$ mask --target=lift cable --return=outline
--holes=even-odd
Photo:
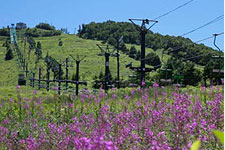
[[[197,28],[192,30],[180,35],[180,36],[184,36],[196,31],[211,24],[216,22],[224,18],[224,15],[221,15],[219,16],[205,24]]]
[[[187,2],[169,11],[155,18],[154,20],[158,20],[158,19],[170,14],[171,13],[185,6],[194,1],[195,0],[191,0]]]

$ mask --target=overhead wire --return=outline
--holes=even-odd
[[[187,43],[185,46],[191,45],[195,43],[197,44],[197,43],[210,39],[214,37],[215,36],[211,36],[203,39],[201,39],[193,43]],[[174,49],[168,52],[171,52],[176,51],[184,47],[179,46],[174,48],[172,48]],[[225,33],[223,32],[222,32],[217,35],[219,36],[223,34]]]
[[[199,40],[194,43],[197,43],[210,39],[214,37],[214,35],[211,36],[200,40]],[[217,36],[224,34],[224,32],[220,32],[222,33],[217,34]]]
[[[224,15],[221,15],[217,17],[203,25],[192,30],[182,34],[179,36],[184,36],[196,31],[211,24],[216,22],[224,18]]]
[[[185,6],[194,1],[195,0],[191,0],[187,2],[169,11],[155,18],[154,20],[156,20],[170,14],[171,13]]]

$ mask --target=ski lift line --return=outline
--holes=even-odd
[[[152,27],[157,23],[159,22],[155,20],[143,19],[128,19],[136,28],[136,30],[140,31],[144,28],[143,27],[146,29],[147,29],[147,31],[150,31],[151,26]],[[149,24],[149,22],[154,22],[149,28],[146,28],[145,25],[145,24]],[[133,22],[135,21],[142,21],[142,25],[140,26]]]
[[[206,38],[205,38],[201,40],[195,42],[197,43],[210,39],[214,37],[215,36],[211,36]]]
[[[196,44],[203,41],[207,40],[214,37],[215,36],[212,36],[205,38],[197,41],[193,43],[197,43]],[[176,47],[172,50],[168,52],[172,52],[180,49],[184,47],[178,46]],[[224,34],[224,32],[222,32],[218,34],[218,36]],[[186,46],[194,44],[192,43],[187,43]]]
[[[210,39],[214,37],[214,35],[211,36],[200,40],[199,40],[194,43],[197,43]],[[224,34],[224,32],[221,33],[215,35],[217,35],[218,36]]]
[[[194,1],[195,0],[191,0],[187,2],[169,11],[155,18],[154,20],[156,20],[170,14],[171,13],[185,6]]]
[[[191,59],[200,57],[206,55],[214,53],[215,52],[211,52],[209,53],[208,53],[196,56],[191,57],[184,59],[186,58],[182,59],[180,60],[190,60]]]
[[[184,36],[196,31],[211,24],[216,22],[224,18],[224,15],[221,15],[219,16],[205,24],[197,28],[192,30],[180,35],[180,36]]]
[[[193,58],[197,58],[205,55],[212,54],[215,52],[208,52],[210,53],[203,54],[196,56],[186,58],[182,59],[181,60],[181,61],[193,59]],[[154,67],[159,67],[163,65],[161,64],[157,65]],[[172,61],[175,62],[177,61]]]

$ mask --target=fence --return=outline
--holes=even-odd
[[[55,79],[55,75],[54,74],[54,79],[50,79],[50,65],[48,62],[47,69],[47,74],[46,79],[42,79],[42,70],[40,67],[39,70],[38,78],[35,78],[35,73],[32,73],[32,77],[28,79],[30,80],[30,86],[35,87],[36,87],[37,85],[38,89],[44,88],[48,91],[50,90],[54,90],[54,89],[58,91],[58,94],[61,94],[62,91],[73,92],[74,92],[74,87],[69,86],[68,84],[76,85],[75,90],[76,95],[78,95],[79,87],[79,85],[87,85],[87,82],[85,81],[79,81],[79,76],[76,77],[76,81],[72,80],[69,80],[68,77],[69,70],[68,67],[68,59],[66,59],[66,74],[65,78],[67,79],[62,79],[61,74],[62,70],[61,66],[63,65],[59,64],[58,69],[58,79]],[[77,70],[76,74],[79,75],[79,70]],[[63,90],[62,87],[65,87]]]

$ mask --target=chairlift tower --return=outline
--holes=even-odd
[[[17,40],[16,31],[14,24],[11,24],[10,31],[10,35],[11,43],[13,44],[17,44]]]
[[[99,47],[99,48],[101,51],[101,53],[97,55],[100,56],[105,56],[105,79],[104,86],[105,84],[104,88],[106,92],[109,88],[109,75],[110,77],[109,70],[109,57],[113,55],[112,51],[110,54],[109,48],[110,49],[108,45],[106,45],[105,51],[103,48],[104,45],[95,44]]]
[[[140,32],[141,50],[141,64],[139,68],[136,68],[138,72],[139,71],[141,73],[140,80],[141,83],[140,84],[142,88],[142,82],[146,81],[145,80],[145,72],[150,72],[154,69],[146,68],[145,67],[145,60],[146,62],[145,57],[145,37],[149,29],[157,23],[159,22],[155,20],[143,19],[129,19],[130,22],[135,25],[136,29]],[[141,26],[139,26],[133,22],[136,21],[140,21],[142,22]],[[146,28],[146,24],[150,24],[148,23],[153,22],[153,24],[148,28]],[[132,69],[132,67],[129,68]],[[133,69],[135,69],[134,67]]]
[[[117,82],[116,80],[117,84],[117,87],[119,90],[120,86],[120,63],[119,59],[120,55],[119,50],[119,45],[122,41],[123,40],[123,36],[122,36],[118,39],[117,40],[115,49],[116,47],[117,51],[115,54],[111,54],[111,56],[116,57],[117,57]]]
[[[221,76],[222,73],[223,75],[224,71],[221,66],[221,60],[223,59],[220,59],[224,57],[222,56],[221,55],[221,50],[216,44],[216,37],[220,34],[213,34],[214,36],[214,45],[219,51],[219,56],[214,56],[214,58],[218,58],[219,60],[219,69],[213,69],[214,74],[215,73],[218,73],[218,78],[222,77]],[[223,80],[223,79],[224,78],[220,79]],[[220,81],[219,82],[220,84]]]
[[[87,56],[80,57],[78,54],[77,58],[75,58],[71,55],[70,55],[76,62],[76,84],[75,82],[76,86],[76,95],[78,95],[79,89],[79,84],[82,84],[87,85],[87,83],[83,81],[79,81],[79,68],[80,62],[84,60],[86,57]]]

